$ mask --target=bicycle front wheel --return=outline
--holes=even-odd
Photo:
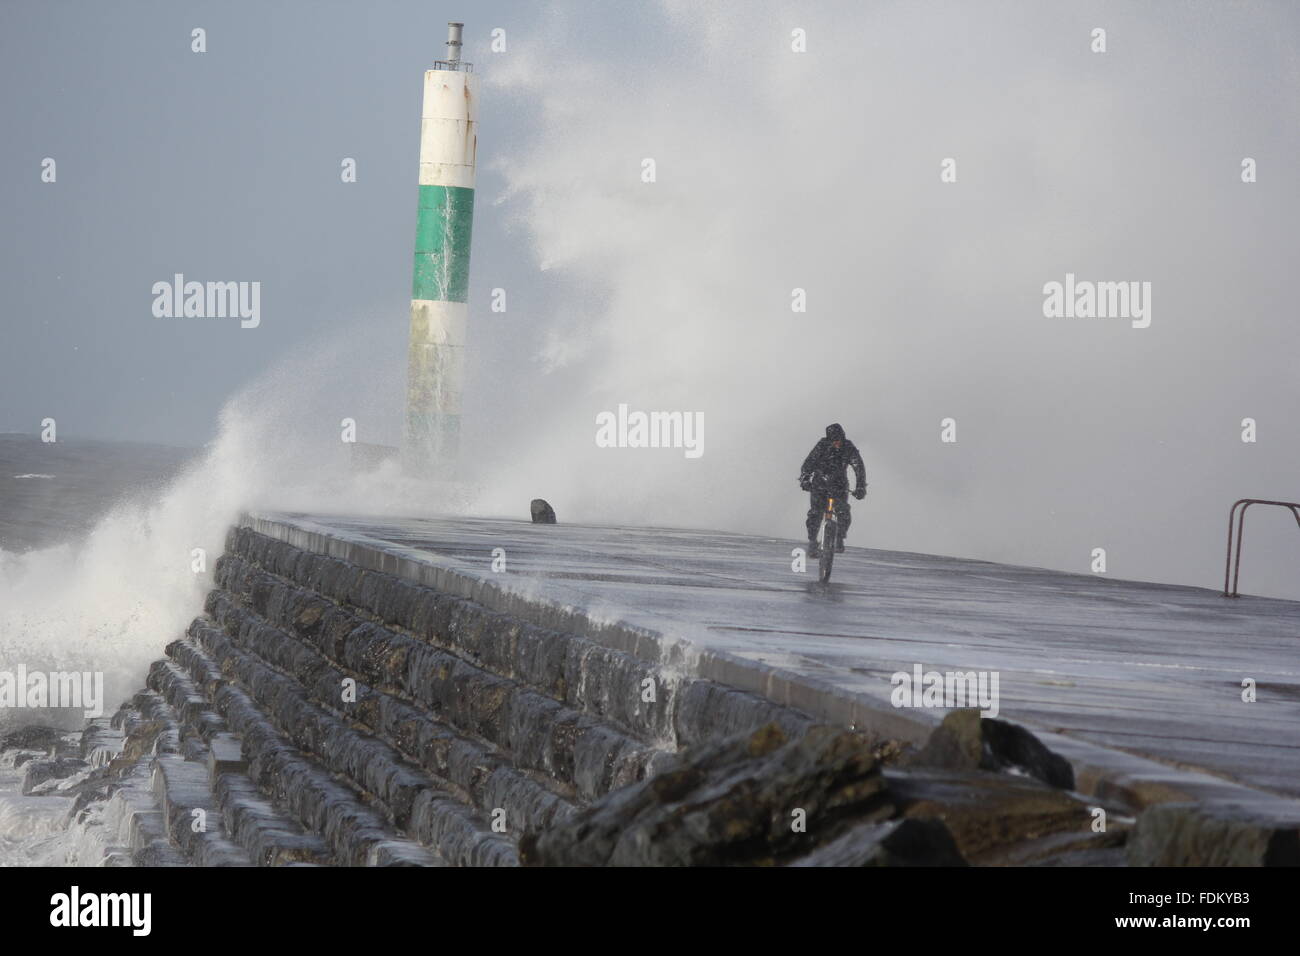
[[[823,522],[823,538],[820,549],[819,580],[822,584],[829,583],[835,551],[835,547],[838,542],[837,522],[829,519]]]

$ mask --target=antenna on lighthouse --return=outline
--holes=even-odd
[[[434,69],[442,71],[459,71],[468,72],[472,71],[472,64],[461,60],[463,22],[448,22],[448,37],[446,43],[447,52],[446,59],[435,61]]]
[[[457,69],[461,58],[463,23],[457,22],[448,22],[447,54],[446,61],[450,69]]]

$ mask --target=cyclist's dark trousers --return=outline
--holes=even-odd
[[[810,492],[810,508],[808,512],[806,525],[808,539],[812,540],[817,537],[823,515],[826,509],[828,496],[817,492]],[[851,522],[851,514],[847,490],[843,496],[836,495],[834,510],[838,524],[839,536],[841,541],[845,539]]]

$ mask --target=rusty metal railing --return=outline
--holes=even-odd
[[[1300,527],[1300,503],[1276,501],[1260,499],[1239,499],[1231,508],[1229,517],[1227,559],[1225,570],[1225,584],[1223,597],[1239,597],[1238,588],[1245,513],[1252,504],[1260,504],[1284,507],[1290,510]],[[1234,558],[1234,536],[1236,545]]]

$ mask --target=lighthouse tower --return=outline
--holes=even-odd
[[[416,473],[446,479],[454,477],[459,445],[471,241],[475,180],[477,83],[471,65],[460,58],[463,23],[449,23],[446,60],[438,60],[424,76],[419,173],[419,195],[411,304],[404,457],[408,467]]]

